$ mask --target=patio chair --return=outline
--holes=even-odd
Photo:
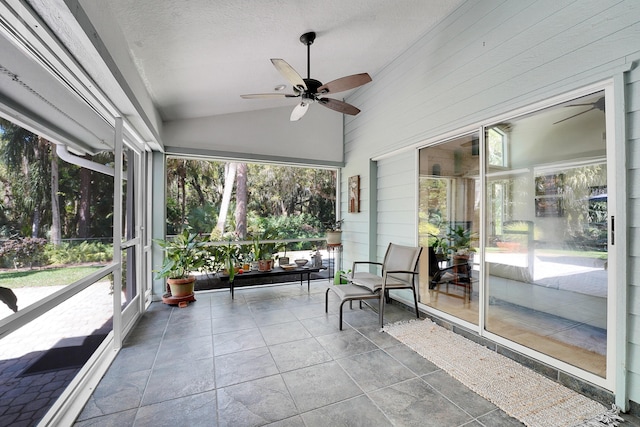
[[[380,326],[383,326],[384,305],[385,299],[389,300],[388,291],[396,289],[412,289],[416,315],[419,319],[416,287],[418,271],[418,263],[422,248],[405,246],[389,243],[383,262],[363,261],[354,261],[351,275],[347,277],[349,283],[345,285],[332,285],[328,287],[325,297],[325,312],[328,312],[328,299],[329,291],[333,291],[340,299],[340,305],[339,326],[342,331],[343,307],[347,301],[359,300],[360,308],[362,308],[362,300],[373,299],[379,299],[379,307],[378,311]],[[375,266],[381,270],[379,275],[368,271],[362,271],[364,266]]]
[[[472,268],[468,261],[441,268],[441,266],[433,247],[428,247],[429,263],[429,289],[439,291],[439,285],[446,285],[445,293],[448,293],[448,285],[453,285],[462,286],[464,289],[464,297],[465,301],[470,301],[472,289]]]

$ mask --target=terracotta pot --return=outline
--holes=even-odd
[[[265,260],[259,260],[259,265],[258,270],[261,271],[271,271],[273,267],[273,260],[271,259],[267,259]]]
[[[326,240],[328,245],[337,245],[341,244],[341,231],[327,231],[326,236]]]
[[[167,283],[169,284],[171,295],[174,297],[182,297],[192,295],[194,291],[195,280],[196,280],[195,276],[190,276],[186,278],[176,279],[167,279]]]

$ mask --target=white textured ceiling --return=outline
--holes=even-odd
[[[92,20],[114,19],[111,24],[98,27],[122,32],[128,52],[164,121],[176,120],[290,105],[295,106],[295,100],[247,100],[239,98],[241,94],[271,92],[275,86],[287,83],[270,63],[269,58],[283,58],[306,78],[306,48],[299,40],[300,34],[315,30],[317,38],[311,49],[311,77],[324,83],[346,75],[367,72],[374,78],[379,71],[461,4],[463,0],[251,0],[110,0],[100,5],[111,12],[88,17]],[[107,39],[107,34],[100,34],[100,38]]]

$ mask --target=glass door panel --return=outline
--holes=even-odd
[[[597,106],[604,105],[604,91],[503,123],[486,128],[485,138],[486,196],[486,234],[484,268],[487,292],[485,330],[600,376],[606,377],[608,274],[607,270],[608,244],[607,174],[604,111]]]
[[[420,302],[471,323],[477,324],[479,317],[478,305],[479,267],[479,258],[476,254],[478,247],[480,186],[479,181],[479,141],[478,134],[474,133],[420,150],[419,207],[419,238],[424,254],[420,261]]]

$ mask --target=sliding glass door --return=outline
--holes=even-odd
[[[612,349],[608,318],[611,275],[610,228],[613,187],[610,176],[614,169],[607,148],[605,105],[608,96],[601,90],[482,127],[480,131],[432,144],[419,150],[419,242],[425,248],[421,263],[420,302],[453,321],[477,326],[479,332],[542,360],[557,360],[566,370],[581,374],[599,384],[606,384],[612,364],[607,362]]]
[[[485,271],[487,295],[485,327],[488,331],[602,377],[606,376],[608,273],[608,202],[607,159],[605,134],[604,91],[508,121],[490,126],[485,129],[486,207]]]

